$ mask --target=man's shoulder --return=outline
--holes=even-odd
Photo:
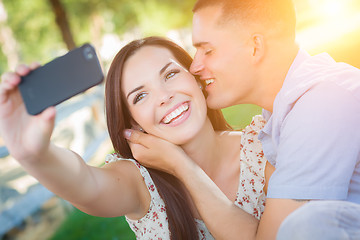
[[[360,100],[360,69],[345,63],[339,62],[335,62],[328,54],[321,54],[307,58],[289,77],[287,85],[279,92],[279,96],[281,99],[283,104],[292,104],[295,102],[311,89],[316,88],[322,88],[326,89],[326,86],[330,84],[346,90],[355,96]]]

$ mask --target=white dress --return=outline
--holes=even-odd
[[[266,161],[263,153],[261,144],[257,137],[259,132],[265,125],[265,121],[260,115],[254,117],[250,125],[245,128],[242,132],[241,144],[240,145],[241,150],[240,157],[240,171],[239,184],[235,204],[259,220],[264,210],[265,202],[265,194],[263,190],[265,179],[264,173]],[[151,198],[150,206],[146,215],[138,220],[133,220],[126,217],[130,227],[135,234],[137,239],[155,240],[166,240],[170,239],[165,203],[160,196],[154,183],[149,173],[146,168],[133,159],[127,159],[121,158],[118,154],[114,153],[106,156],[105,163],[113,162],[121,160],[127,160],[133,162],[139,170],[149,191]],[[214,239],[202,220],[195,219],[197,225],[200,240],[205,240]]]

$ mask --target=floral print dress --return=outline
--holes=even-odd
[[[266,163],[261,144],[257,137],[259,132],[267,122],[259,115],[254,117],[250,125],[242,131],[240,160],[240,171],[239,184],[235,204],[259,220],[265,208],[265,194],[263,190],[265,183],[265,179],[264,172]],[[105,163],[113,162],[121,160],[127,160],[133,162],[139,170],[149,191],[151,198],[151,202],[147,214],[138,220],[133,220],[125,217],[130,227],[135,234],[137,239],[155,240],[166,240],[170,239],[170,234],[169,230],[165,204],[160,196],[154,183],[147,169],[140,164],[135,160],[121,158],[117,153],[106,155]],[[214,239],[202,220],[195,219],[198,229],[199,239],[204,240]]]

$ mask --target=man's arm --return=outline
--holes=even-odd
[[[192,161],[184,161],[183,164],[176,169],[175,174],[183,183],[188,190],[201,216],[207,227],[215,239],[234,240],[245,239],[243,240],[255,239],[256,230],[258,226],[258,220],[237,206],[231,201],[227,197],[197,164]]]
[[[276,239],[277,232],[281,224],[286,217],[298,208],[305,204],[308,200],[300,201],[288,199],[269,199],[269,197],[266,201],[266,206],[259,225],[256,236],[256,239]]]
[[[275,239],[278,230],[283,220],[290,214],[298,208],[308,202],[308,200],[276,199],[266,199],[266,206],[259,225],[257,220],[252,216],[244,211],[229,200],[209,177],[208,177],[205,172],[193,162],[185,161],[183,165],[175,170],[175,174],[184,184],[190,193],[206,225],[215,239]],[[268,182],[271,175],[274,169],[268,162],[267,164],[265,174]]]

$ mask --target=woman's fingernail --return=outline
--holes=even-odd
[[[131,130],[127,129],[125,130],[124,131],[124,136],[126,139],[130,139],[131,135]]]

